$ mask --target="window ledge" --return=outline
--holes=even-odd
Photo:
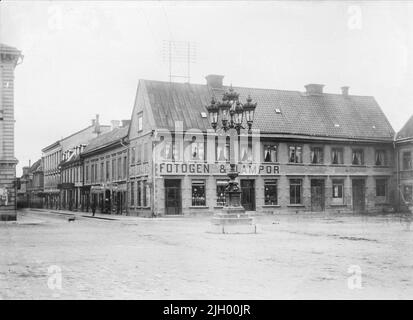
[[[311,163],[308,165],[313,166],[323,166],[326,164],[322,163]]]
[[[189,206],[190,209],[209,209],[209,206]]]
[[[359,165],[351,164],[351,167],[356,167],[367,168],[367,165]]]
[[[225,206],[215,206],[212,208],[217,209],[221,209]]]
[[[287,205],[287,207],[305,207],[305,205],[301,204],[291,204]]]
[[[278,205],[262,205],[263,208],[279,208],[282,206]]]
[[[330,204],[331,207],[347,207],[347,205],[345,204]]]
[[[301,163],[288,162],[287,165],[293,165],[304,166],[307,164]]]

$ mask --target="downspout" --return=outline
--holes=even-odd
[[[156,217],[155,208],[154,209],[155,201],[155,170],[156,156],[155,147],[156,141],[154,140],[154,136],[155,130],[152,130],[151,133],[152,154],[152,187],[151,194],[152,192],[151,201],[151,217],[154,218]]]
[[[126,177],[125,176],[126,184],[126,196],[125,200],[126,212],[126,216],[130,215],[129,214],[129,197],[128,186],[130,182],[129,169],[129,163],[130,151],[128,145],[125,145],[123,142],[124,138],[122,138],[121,140],[120,138],[120,143],[127,151],[127,156],[126,173],[125,171]],[[113,199],[112,200],[113,202]]]

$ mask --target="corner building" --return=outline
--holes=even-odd
[[[212,129],[206,107],[213,96],[220,100],[229,87],[223,85],[223,75],[208,75],[206,84],[175,83],[145,80],[139,81],[129,132],[129,163],[128,200],[129,214],[144,216],[157,215],[210,214],[225,206],[224,188],[228,180],[226,174],[229,167],[229,156],[233,147],[236,155],[241,191],[241,201],[246,210],[262,213],[315,212],[384,212],[390,210],[395,198],[393,130],[374,97],[349,95],[349,87],[343,87],[340,94],[324,93],[322,84],[308,84],[303,91],[293,91],[236,87],[232,88],[240,94],[240,101],[244,103],[249,94],[257,104],[252,135],[242,132],[239,144]]]

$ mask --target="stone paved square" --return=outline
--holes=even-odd
[[[45,210],[19,212],[19,223],[0,224],[0,299],[278,299],[283,298],[305,299],[309,298],[322,299],[413,299],[413,253],[411,249],[413,232],[410,228],[411,218],[399,215],[364,216],[316,215],[312,214],[259,216],[254,218],[260,233],[244,235],[209,234],[210,219],[204,217],[152,218],[121,217],[116,220],[92,219],[78,215],[74,222],[67,222],[67,215],[54,213]],[[354,280],[357,268],[361,271],[361,289]],[[58,280],[61,274],[61,290]]]

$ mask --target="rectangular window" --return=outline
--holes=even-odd
[[[409,151],[405,152],[403,152],[403,170],[411,170],[413,168],[412,165],[412,161],[411,152]]]
[[[145,180],[143,181],[142,182],[142,193],[143,203],[143,207],[147,207],[148,203],[147,202],[147,181]]]
[[[290,204],[301,204],[301,198],[302,180],[300,179],[290,179]]]
[[[332,193],[332,203],[335,204],[343,204],[344,202],[344,180],[333,180]]]
[[[89,165],[86,165],[85,179],[88,183],[89,179]]]
[[[403,200],[406,202],[412,202],[413,198],[413,186],[411,185],[404,185],[403,188]]]
[[[252,160],[252,142],[250,141],[249,140],[248,145],[242,144],[240,150],[241,148],[240,158],[242,162],[251,162]]]
[[[342,164],[344,163],[343,156],[343,148],[332,148],[331,156],[332,162],[332,164]]]
[[[134,186],[135,188],[135,183],[133,180],[130,184],[130,205],[133,206],[134,206],[135,198],[135,193]]]
[[[119,180],[122,178],[122,158],[119,157],[117,160],[117,171],[118,175],[117,176]]]
[[[192,206],[204,206],[206,205],[205,192],[205,180],[192,180]]]
[[[131,151],[131,163],[132,165],[135,164],[135,159],[136,151],[135,147],[132,147],[130,153]]]
[[[141,191],[142,185],[142,181],[137,181],[137,206],[140,207],[142,206],[141,197]]]
[[[172,161],[173,157],[173,150],[172,143],[173,142],[164,140],[162,141],[161,158],[164,160],[168,161]]]
[[[277,180],[265,180],[264,183],[264,193],[265,205],[277,205],[278,203],[277,183]]]
[[[101,169],[99,170],[101,170],[100,175],[100,181],[103,182],[104,180],[104,162],[101,162],[101,167],[100,165]]]
[[[385,179],[376,179],[376,196],[379,197],[386,197],[387,193],[387,180]]]
[[[143,146],[144,146],[143,157],[143,162],[148,162],[148,155],[149,157],[148,150],[149,150],[148,147],[148,142],[145,142]]]
[[[141,145],[139,142],[136,146],[136,157],[137,163],[141,163],[141,158],[142,160],[141,153]]]
[[[289,162],[292,163],[302,163],[302,146],[289,146]]]
[[[216,140],[216,161],[223,161],[228,162],[230,159],[230,140],[231,139],[227,138],[225,144],[221,140],[223,139]]]
[[[110,170],[109,166],[110,164],[108,159],[106,162],[106,180],[107,182],[110,178]]]
[[[385,166],[387,163],[386,151],[384,150],[376,150],[375,157],[375,165],[378,166]]]
[[[352,164],[355,165],[363,165],[364,163],[364,153],[363,149],[353,149],[352,152]]]
[[[225,188],[226,188],[228,184],[228,180],[217,180],[217,206],[225,206],[226,201],[225,192]]]
[[[324,159],[323,158],[323,148],[321,147],[311,147],[310,154],[310,159],[312,164],[319,164],[323,163]]]
[[[204,160],[204,139],[205,138],[201,137],[196,138],[194,137],[190,145],[190,147],[191,157],[190,155],[191,160]]]
[[[277,145],[269,144],[265,144],[264,147],[264,162],[276,162],[278,161],[277,152]]]
[[[140,113],[138,115],[138,132],[143,130],[143,115],[144,114]]]
[[[124,156],[123,161],[123,178],[126,179],[127,175],[127,156]]]
[[[111,177],[112,181],[116,179],[116,159],[112,159],[112,175]]]
[[[96,165],[92,164],[90,170],[91,174],[90,172],[90,180],[93,184],[95,181],[95,166]]]

